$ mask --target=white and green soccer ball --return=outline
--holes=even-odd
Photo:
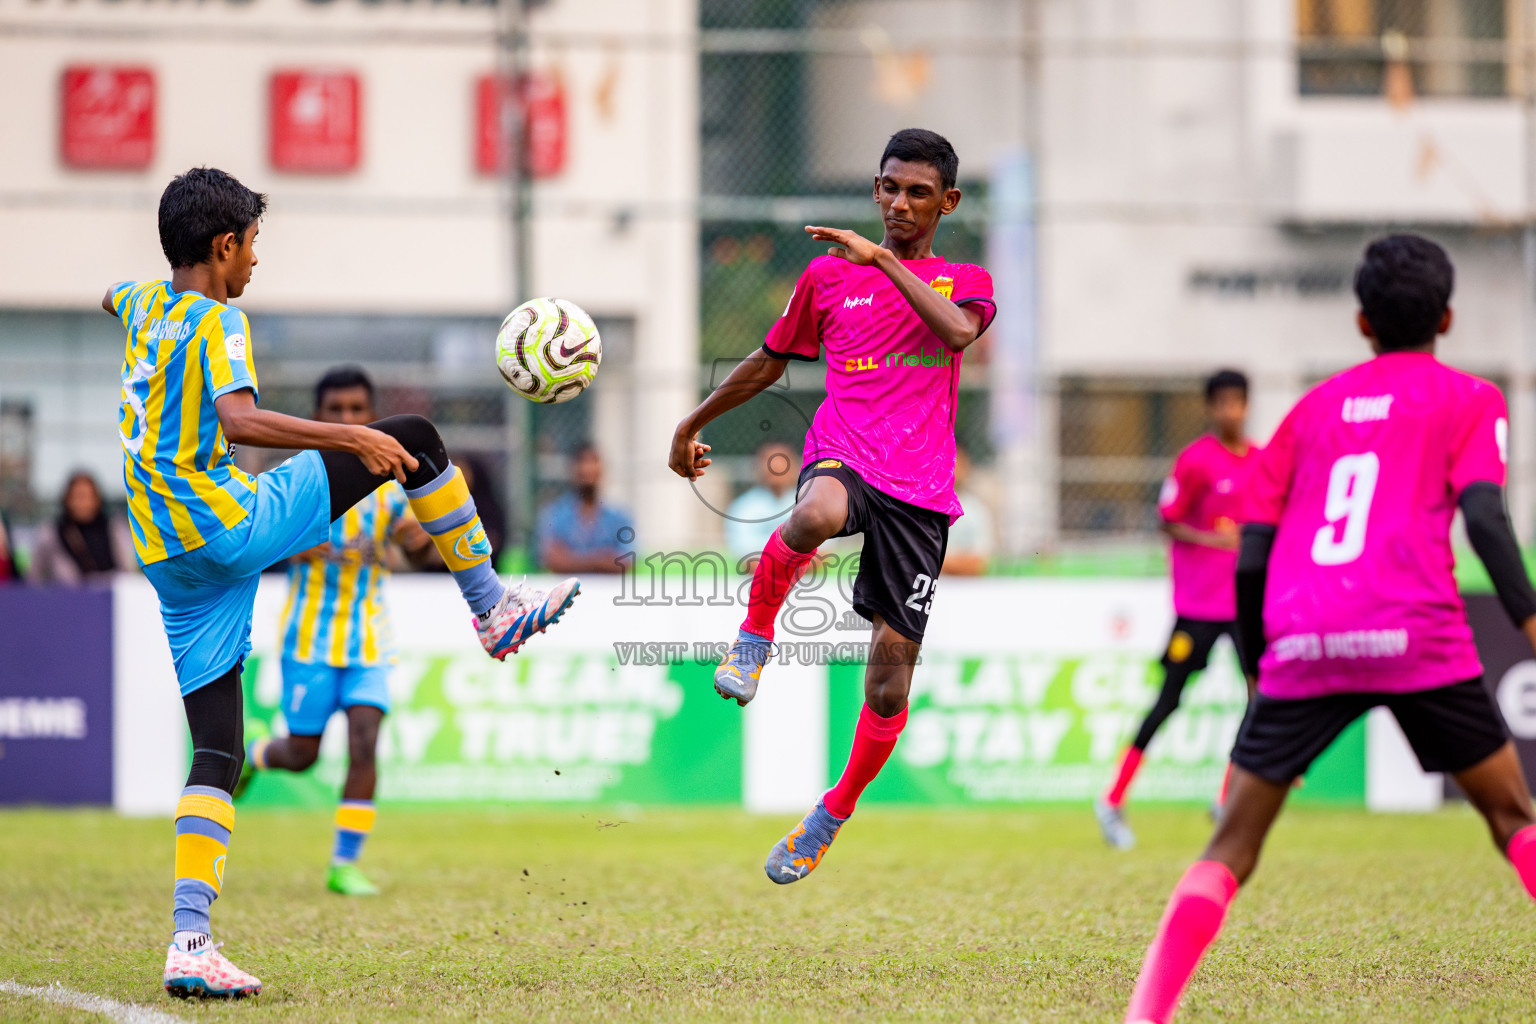
[[[510,388],[530,400],[548,404],[565,402],[582,393],[593,382],[601,362],[601,339],[593,319],[577,305],[567,300],[552,298],[537,298],[520,305],[503,321],[497,337],[496,354],[498,369]]]

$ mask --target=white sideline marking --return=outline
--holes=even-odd
[[[150,1008],[118,1002],[109,998],[77,992],[55,984],[44,986],[29,986],[10,981],[0,981],[0,993],[21,996],[37,997],[83,1011],[99,1014],[122,1024],[181,1024],[181,1018]]]

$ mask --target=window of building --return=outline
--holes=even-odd
[[[1400,102],[1416,96],[1499,96],[1509,94],[1515,85],[1509,63],[1515,55],[1508,47],[1512,27],[1519,24],[1520,0],[1297,0],[1298,55],[1300,91],[1305,95],[1385,96]]]

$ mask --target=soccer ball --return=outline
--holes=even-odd
[[[521,305],[503,320],[497,337],[496,354],[498,369],[510,388],[530,400],[548,404],[565,402],[582,393],[595,377],[601,361],[601,339],[594,321],[584,310],[568,300],[538,297]]]

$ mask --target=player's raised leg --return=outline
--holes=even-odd
[[[176,838],[174,896],[174,932],[163,974],[164,987],[172,995],[234,997],[260,993],[261,981],[231,964],[211,940],[210,911],[223,886],[235,815],[230,792],[240,772],[243,759],[240,666],[239,662],[222,675],[185,695],[184,704],[192,739],[193,755],[191,767],[175,813]]]
[[[900,634],[883,617],[876,614],[865,680],[866,701],[860,713],[849,758],[839,781],[817,803],[796,828],[780,840],[770,852],[764,868],[770,879],[782,885],[800,880],[817,867],[841,827],[855,810],[860,795],[885,766],[907,721],[907,702],[920,645]]]
[[[579,592],[579,580],[568,578],[546,592],[520,584],[509,587],[502,585],[491,563],[491,549],[461,471],[450,462],[438,431],[424,417],[400,414],[369,425],[395,438],[418,461],[417,469],[407,472],[404,485],[412,512],[429,535],[475,617],[476,630],[486,652],[499,660],[518,650],[529,637],[557,621]],[[370,473],[361,460],[348,452],[323,452],[330,487],[333,520],[389,478]]]
[[[723,698],[734,699],[743,707],[754,698],[763,668],[771,654],[777,616],[793,586],[805,575],[820,545],[843,529],[848,515],[848,494],[842,482],[831,476],[813,476],[802,485],[789,519],[771,535],[754,570],[747,615],[735,639],[715,673],[715,689]]]
[[[1288,794],[1290,785],[1271,782],[1234,766],[1227,809],[1201,859],[1187,869],[1173,891],[1146,957],[1124,1020],[1138,1024],[1166,1024],[1171,1020],[1184,990],[1204,954],[1219,933],[1238,888],[1252,874],[1265,839]]]

